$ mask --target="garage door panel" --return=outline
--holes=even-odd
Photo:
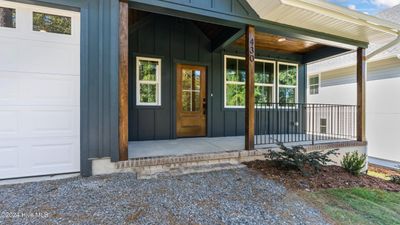
[[[19,111],[15,110],[3,110],[3,112],[0,108],[0,141],[2,137],[3,138],[8,138],[17,137],[19,133],[19,121],[18,119],[19,115]]]
[[[22,176],[33,176],[47,174],[71,172],[79,172],[79,153],[74,150],[78,147],[79,149],[79,142],[77,137],[58,137],[53,139],[45,138],[38,138],[10,139],[6,141],[1,140],[0,149],[1,158],[0,159],[0,179]]]
[[[1,106],[1,102],[14,102],[18,100],[19,92],[19,83],[18,79],[9,77],[5,77],[0,71],[0,104]]]
[[[1,51],[0,58],[0,66],[1,70],[16,70],[18,67],[18,59],[21,54],[20,53],[21,48],[18,46],[18,42],[14,40],[7,38],[0,37],[0,47]]]
[[[33,72],[46,73],[66,74],[75,75],[79,74],[79,65],[80,61],[79,56],[79,46],[74,45],[70,46],[61,45],[56,43],[35,42],[26,43],[24,53],[21,59],[23,66],[18,69],[24,70],[28,69]]]
[[[67,77],[59,76],[59,77],[48,75],[43,75],[31,74],[29,77],[25,76],[21,79],[21,87],[24,91],[21,97],[21,101],[26,101],[25,105],[30,103],[44,105],[78,105],[77,99],[79,96],[79,91],[77,91],[75,87],[79,85],[79,77]]]
[[[68,45],[64,44],[39,41],[13,39],[0,37],[0,47],[2,54],[0,54],[0,66],[1,70],[10,71],[27,71],[41,73],[79,75],[80,63],[80,57],[79,55],[80,49],[79,45],[73,44]]]
[[[80,121],[79,116],[80,112],[79,107],[64,107],[46,106],[48,107],[41,106],[39,107],[23,106],[14,107],[16,106],[6,107],[0,106],[0,139],[9,138],[46,137],[51,138],[60,136],[65,137],[75,136],[79,135],[79,125]]]
[[[2,145],[4,146],[0,145],[0,156],[1,154],[0,161],[0,175],[1,173],[2,172],[7,172],[14,171],[18,170],[19,164],[19,150],[18,145]]]
[[[9,106],[13,105],[18,106],[22,105],[26,106],[31,105],[33,106],[38,105],[49,105],[68,106],[72,105],[79,106],[80,96],[79,85],[80,87],[80,80],[79,76],[62,75],[54,74],[46,74],[28,73],[16,72],[0,71],[0,106]]]
[[[17,139],[12,140],[4,139],[0,139],[0,179],[20,176],[21,173],[25,173],[27,170],[23,165],[21,156],[24,156],[24,151],[28,146],[21,142]]]
[[[59,136],[57,135],[72,136],[76,131],[76,127],[74,127],[75,122],[76,124],[75,114],[73,109],[69,110],[46,110],[28,111],[23,113],[28,114],[31,118],[31,122],[32,126],[30,131],[27,131],[34,136]]]
[[[62,142],[60,143],[55,143],[47,144],[43,143],[32,146],[31,155],[31,161],[32,163],[31,168],[36,169],[41,169],[44,167],[62,167],[66,166],[70,167],[73,166],[73,156],[72,154],[74,146],[74,143],[70,142]]]
[[[31,174],[49,174],[49,170],[52,173],[75,172],[79,172],[79,152],[73,150],[79,147],[79,138],[75,137],[59,137],[55,139],[40,138],[30,141],[29,152],[27,152],[26,157],[29,157],[29,162],[25,161],[27,164],[26,166],[31,169]]]

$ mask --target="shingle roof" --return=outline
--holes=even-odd
[[[307,69],[309,74],[317,73],[325,71],[328,71],[336,69],[354,65],[356,62],[356,53],[351,53],[343,55],[334,58],[315,63],[309,65]],[[400,24],[400,4],[398,5],[383,11],[377,14],[376,17]],[[378,60],[396,56],[400,54],[400,44],[399,44],[373,57],[372,60]],[[367,50],[367,54],[372,52],[383,46],[375,45],[370,45]]]

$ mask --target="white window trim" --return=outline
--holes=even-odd
[[[0,26],[0,30],[9,31],[16,31],[18,27],[17,21],[18,23],[17,18],[20,16],[16,13],[19,13],[17,7],[16,7],[12,5],[7,4],[7,2],[1,2],[0,5],[0,7],[7,8],[15,10],[15,27],[6,27]]]
[[[55,36],[59,35],[68,36],[73,36],[75,31],[74,29],[75,23],[74,18],[70,15],[68,13],[58,12],[60,11],[46,10],[38,9],[34,9],[32,10],[31,11],[31,17],[32,17],[30,22],[31,27],[31,31],[43,34],[55,35]],[[71,22],[71,34],[58,33],[50,32],[44,31],[46,32],[40,31],[36,31],[34,30],[33,17],[34,13],[39,13],[54,16],[65,17],[70,18]]]
[[[139,57],[136,57],[136,105],[139,106],[161,106],[161,59],[159,58]],[[158,62],[158,66],[156,68],[156,81],[140,81],[139,78],[139,61],[141,60]],[[156,103],[145,103],[140,101],[140,84],[156,84]]]
[[[309,95],[318,95],[320,93],[321,83],[321,75],[320,73],[318,74],[309,75],[307,81],[307,90]],[[318,94],[311,94],[311,91],[310,93],[311,88],[310,79],[314,77],[318,77],[318,89]],[[317,84],[314,84],[313,86],[317,85]]]
[[[227,81],[226,78],[227,73],[226,69],[227,61],[228,58],[233,59],[245,60],[245,57],[234,56],[228,55],[224,55],[224,103],[224,107],[230,109],[235,109],[239,108],[240,109],[245,108],[245,106],[228,106],[227,103],[227,96],[226,91],[227,84],[245,85],[245,82],[231,81]],[[276,62],[271,60],[258,59],[254,60],[257,62],[272,63],[274,68],[273,69],[273,75],[274,79],[272,84],[259,83],[255,83],[255,86],[257,86],[272,87],[272,98],[275,99],[276,95],[275,86],[276,88]]]
[[[295,88],[295,103],[299,102],[298,101],[298,97],[299,77],[298,64],[292,63],[282,62],[278,62],[276,78],[277,82],[277,97],[276,102],[279,103],[280,103],[279,92],[280,88]],[[296,68],[296,84],[295,86],[291,85],[281,85],[279,79],[280,70],[279,69],[280,65],[284,65],[295,66]]]

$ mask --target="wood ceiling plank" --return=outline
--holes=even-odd
[[[256,49],[269,50],[286,53],[291,53],[304,54],[315,50],[323,46],[313,42],[300,40],[298,39],[286,38],[281,36],[264,33],[256,32]],[[234,44],[243,47],[245,46],[245,36],[240,37]],[[278,41],[284,38],[284,41]]]

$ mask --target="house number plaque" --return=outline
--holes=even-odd
[[[254,38],[255,37],[251,36],[249,42],[249,58],[250,62],[254,62],[255,60],[255,43]]]

